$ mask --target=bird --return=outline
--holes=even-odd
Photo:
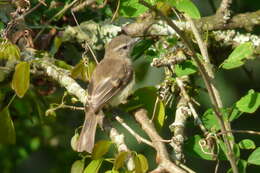
[[[137,38],[133,38],[124,34],[120,34],[122,35],[117,36],[110,41],[105,48],[105,54],[103,59],[98,63],[91,76],[90,82],[88,86],[88,94],[87,103],[85,107],[85,118],[83,126],[77,144],[76,148],[77,152],[85,152],[92,153],[94,146],[97,124],[100,124],[102,115],[103,114],[102,109],[104,106],[109,105],[113,107],[126,102],[127,97],[131,94],[133,86],[135,82],[134,71],[131,59],[130,60],[132,50],[135,44],[138,40]]]

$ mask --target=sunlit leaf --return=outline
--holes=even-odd
[[[72,164],[71,169],[71,173],[83,173],[84,167],[84,161],[82,160],[77,160]]]
[[[22,62],[18,64],[17,64],[15,68],[15,70],[12,81],[12,87],[15,91],[16,93],[19,97],[23,97],[27,90],[28,90],[30,82],[30,64],[27,62]]]
[[[158,128],[162,128],[164,124],[165,118],[165,107],[163,102],[159,100],[158,104],[157,105],[157,109],[156,113],[155,122],[156,126],[158,126]]]
[[[79,138],[79,134],[77,133],[75,133],[73,137],[71,139],[71,146],[74,151],[77,151],[77,143]]]
[[[175,68],[176,75],[179,77],[192,74],[197,72],[197,68],[194,62],[190,60],[187,60],[181,63],[176,65]]]
[[[229,69],[236,68],[243,65],[244,64],[244,60],[252,55],[254,50],[253,48],[253,44],[250,42],[246,42],[248,43],[244,43],[235,48],[231,54],[229,56],[220,66],[225,69]]]
[[[241,141],[240,140],[239,144],[238,144],[241,149],[255,149],[256,147],[254,141],[253,141],[249,139],[245,139]]]
[[[135,171],[135,173],[142,173],[142,168],[141,163],[137,155],[135,153],[133,157],[134,157]]]
[[[16,140],[15,128],[14,127],[13,122],[10,116],[9,109],[10,108],[6,107],[0,111],[0,143],[7,144],[15,144]]]
[[[243,96],[237,103],[236,101],[236,106],[240,111],[249,113],[253,113],[259,108],[260,104],[260,94],[259,92],[255,92],[252,88],[251,90],[249,90],[247,95]]]
[[[98,159],[102,157],[103,155],[107,153],[112,143],[111,141],[102,140],[100,141],[99,141],[95,144],[92,155],[92,159]]]
[[[230,113],[229,120],[230,122],[239,118],[243,113],[244,112],[238,111],[240,110],[236,107],[233,107],[232,110],[231,115]]]
[[[20,58],[20,51],[18,47],[14,44],[13,44],[10,42],[6,40],[2,41],[0,39],[0,59],[15,60],[19,60]]]
[[[139,160],[142,172],[143,173],[147,172],[149,168],[147,159],[144,155],[140,154],[137,154],[138,160]]]
[[[120,9],[119,11],[120,15],[121,15],[125,17],[136,17],[140,15],[148,10],[148,8],[142,5],[137,1],[139,0],[121,0],[120,3]]]
[[[259,147],[251,153],[248,159],[248,163],[256,165],[260,165],[260,147]]]
[[[89,77],[87,73],[87,69],[82,61],[80,61],[71,71],[71,76],[75,79],[80,79],[86,81],[90,80],[89,79]]]
[[[195,19],[199,19],[201,18],[200,13],[198,9],[195,5],[191,0],[166,0],[166,2],[167,2],[174,7],[180,11],[185,13],[186,14],[190,17]]]
[[[216,131],[220,130],[220,126],[218,122],[215,114],[213,110],[212,109],[208,109],[203,115],[202,117],[202,121],[206,128],[211,131]]]
[[[84,169],[84,173],[98,173],[103,161],[102,157],[101,159],[93,160],[90,162],[88,166]]]
[[[114,170],[118,170],[119,168],[123,167],[124,164],[126,160],[129,156],[130,153],[126,151],[124,152],[120,152],[116,157],[113,167]]]

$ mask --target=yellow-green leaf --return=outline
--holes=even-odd
[[[56,54],[59,49],[61,45],[63,40],[62,39],[61,37],[57,36],[54,38],[54,41],[50,51],[50,54],[53,56]]]
[[[103,157],[102,159],[92,160],[86,168],[85,167],[84,173],[98,173],[99,171],[99,169],[103,161]]]
[[[84,161],[82,160],[79,160],[75,161],[72,165],[71,169],[71,173],[83,173],[84,167]]]
[[[157,104],[156,119],[155,117],[156,122],[155,122],[157,127],[160,128],[162,128],[164,124],[165,118],[165,107],[163,102],[159,100],[158,104]]]
[[[118,170],[119,168],[123,167],[124,163],[125,163],[126,159],[128,159],[130,153],[126,151],[124,152],[120,152],[117,156],[115,160],[113,168],[114,170]]]
[[[27,62],[22,62],[18,64],[17,64],[15,68],[15,70],[12,81],[12,87],[15,91],[16,93],[19,97],[23,97],[26,92],[27,91],[29,87],[30,77],[30,64]]]
[[[1,110],[0,113],[0,143],[7,144],[15,144],[16,140],[15,130],[14,127],[13,122],[10,116],[8,106]]]
[[[144,173],[148,171],[149,167],[148,162],[145,156],[141,154],[138,154],[137,156],[140,162],[141,166],[142,173]]]
[[[71,146],[74,151],[77,151],[77,142],[79,138],[79,134],[77,133],[75,133],[73,137],[71,139]]]
[[[105,154],[107,153],[111,145],[111,141],[104,140],[100,140],[102,141],[99,141],[95,144],[92,155],[92,159],[96,159],[100,158]]]
[[[4,40],[5,41],[0,42],[0,59],[15,60],[21,59],[20,58],[20,52],[19,48],[15,45],[8,41]]]
[[[141,163],[137,155],[135,153],[134,157],[135,169],[135,173],[143,173],[142,170],[142,168]]]
[[[88,81],[89,79],[87,71],[87,67],[86,69],[85,66],[81,60],[71,71],[71,76],[75,79],[80,79],[84,81]]]
[[[92,75],[92,73],[94,70],[96,66],[96,63],[94,61],[90,61],[88,62],[87,71],[87,79],[90,80]]]
[[[134,155],[135,169],[135,173],[143,173],[147,172],[148,168],[148,162],[145,156],[141,154],[136,154]]]

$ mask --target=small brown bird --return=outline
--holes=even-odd
[[[97,123],[101,120],[102,108],[107,104],[114,106],[118,105],[126,100],[130,93],[134,84],[134,73],[130,56],[134,44],[137,40],[125,35],[121,35],[114,38],[107,46],[105,50],[105,55],[103,59],[96,67],[92,74],[92,77],[88,87],[88,107],[86,107],[85,119],[84,123],[77,145],[77,151],[80,152],[86,151],[87,152],[92,153],[94,145]]]

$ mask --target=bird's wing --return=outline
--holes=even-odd
[[[94,83],[90,83],[89,93],[90,99],[89,98],[90,106],[96,111],[97,111],[103,107],[109,100],[119,92],[130,82],[132,77],[133,77],[133,71],[131,67],[129,65],[125,64],[119,64],[122,66],[118,66],[114,64],[112,65],[117,69],[113,69],[113,71],[109,72],[102,77],[98,82]],[[97,73],[99,72],[95,73],[93,77],[95,77],[95,75],[100,75]],[[99,66],[99,68],[101,68],[96,70],[101,70],[102,66]]]

